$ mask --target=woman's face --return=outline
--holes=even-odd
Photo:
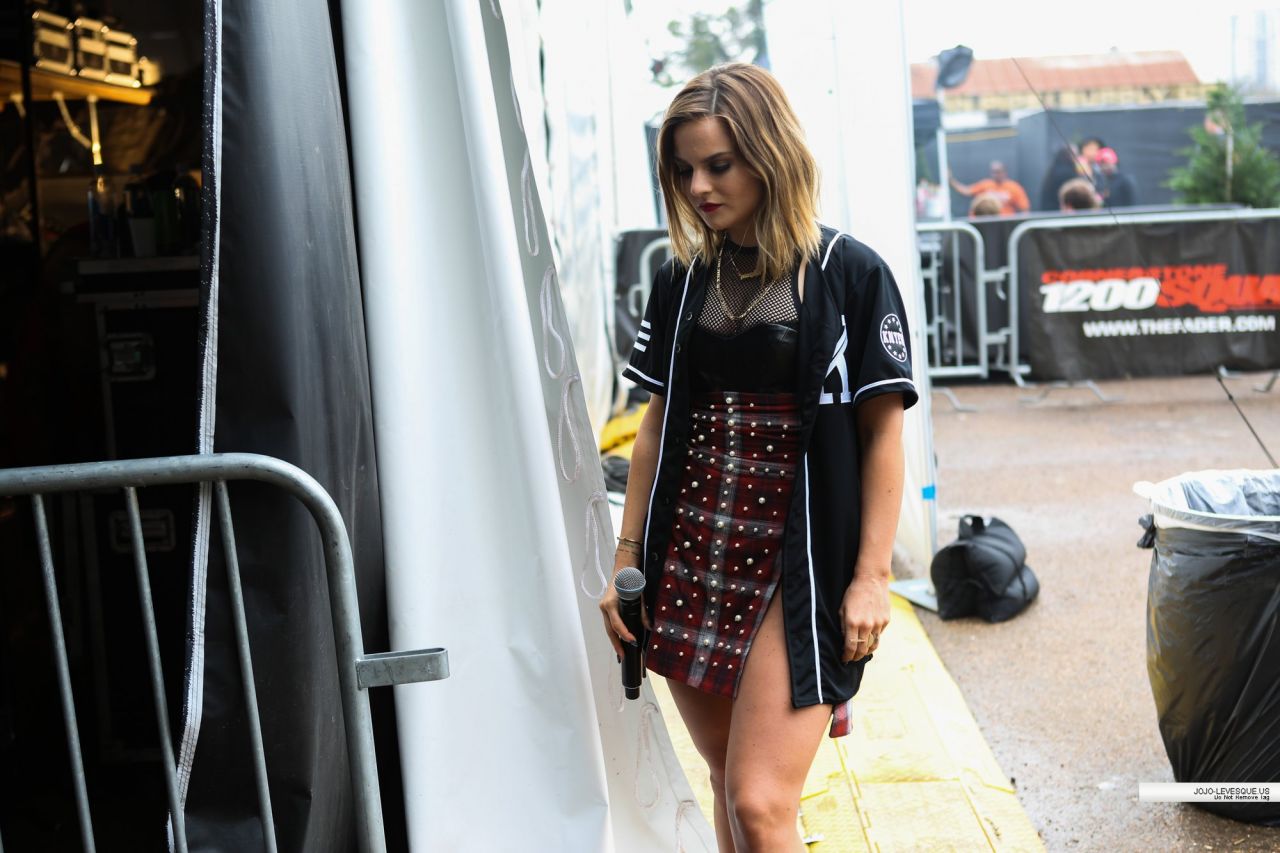
[[[682,123],[674,132],[675,164],[681,187],[707,226],[714,230],[726,232],[731,239],[740,245],[755,245],[754,217],[761,202],[763,193],[762,182],[752,174],[738,152],[722,121],[712,116]]]

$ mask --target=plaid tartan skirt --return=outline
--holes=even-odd
[[[777,586],[782,565],[778,558],[799,459],[799,412],[797,395],[724,392],[693,394],[687,459],[652,622],[646,666],[655,673],[724,697],[735,698],[745,659]]]

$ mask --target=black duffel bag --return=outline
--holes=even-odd
[[[961,518],[959,525],[959,539],[941,549],[931,563],[931,578],[937,596],[939,617],[946,620],[977,615],[989,622],[1001,622],[1016,616],[1035,599],[1039,591],[1039,582],[1025,562],[1027,550],[1012,528],[998,518],[985,519],[980,516],[967,515]]]

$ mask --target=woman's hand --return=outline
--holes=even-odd
[[[623,654],[622,641],[633,645],[639,641],[626,627],[619,610],[619,598],[612,579],[599,603],[604,621],[606,633],[617,654],[620,658]],[[619,571],[628,566],[635,566],[640,562],[638,556],[620,548],[615,555],[613,575],[616,576]],[[641,612],[644,625],[646,629],[650,628],[647,610],[642,607]]]
[[[855,662],[875,651],[879,644],[880,636],[890,622],[889,574],[855,570],[855,576],[845,593],[840,610],[845,636],[842,661],[846,663]]]

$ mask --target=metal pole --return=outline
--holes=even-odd
[[[951,197],[952,191],[950,183],[949,160],[946,145],[946,135],[943,118],[945,111],[945,99],[944,90],[937,88],[935,92],[939,110],[938,120],[940,125],[935,133],[939,167],[939,183],[943,190],[943,212],[945,221],[951,221],[952,217]]]
[[[975,246],[975,258],[977,301],[977,314],[976,318],[977,332],[976,337],[979,375],[985,380],[989,374],[987,346],[988,329],[987,308],[987,273],[985,267],[985,243],[981,233],[974,229],[972,234]]]
[[[953,283],[954,337],[955,343],[955,367],[964,367],[963,310],[962,298],[963,286],[960,275],[962,266],[961,262],[959,232],[953,235],[953,248],[955,260],[955,277]],[[975,267],[975,280],[980,283],[982,270]],[[981,259],[975,257],[975,264]]]
[[[963,285],[960,232],[958,227],[969,223],[953,223],[949,237],[951,245],[952,286],[955,303],[955,317],[948,322],[952,328],[950,334],[954,341],[955,353],[953,364],[958,369],[963,365],[963,342],[960,330],[960,307],[959,298]]]
[[[83,847],[89,853],[95,851],[94,836],[70,675],[69,666],[46,517],[42,495],[32,495],[32,501],[48,616],[56,666],[62,707]]]
[[[90,145],[92,160],[95,170],[103,165],[97,108],[98,96],[91,94],[86,97],[87,107],[90,119]]]
[[[924,325],[933,344],[930,356],[933,369],[941,366],[942,343],[941,338],[943,323],[940,313],[940,272],[942,264],[941,237],[939,239],[936,252],[932,247],[928,249],[930,256],[930,271],[926,274],[922,274],[922,279],[926,280],[929,305],[928,306],[932,313],[932,319]]]
[[[249,726],[255,776],[265,842],[268,853],[276,853],[277,848],[275,828],[269,790],[267,771],[255,682],[253,671],[243,594],[238,564],[238,559],[226,482],[219,479],[215,484],[217,507],[231,602],[237,652],[243,682],[247,721]]]
[[[1021,386],[1026,384],[1022,378],[1020,357],[1019,308],[1021,282],[1019,274],[1019,260],[1017,252],[1017,242],[1012,235],[1009,241],[1009,287],[1007,297],[1009,320],[1008,352],[1007,357],[1010,376],[1016,385]],[[1028,224],[1024,222],[1015,228],[1014,234],[1018,233],[1019,229]]]
[[[328,586],[334,619],[335,647],[356,809],[358,840],[361,853],[385,853],[386,843],[368,694],[358,688],[355,662],[363,656],[353,558],[341,517],[329,496],[316,484],[316,488],[327,500],[326,519],[322,520],[314,505],[307,501],[317,516],[325,542]]]
[[[21,16],[20,72],[23,103],[25,114],[24,125],[27,160],[27,178],[32,221],[32,236],[35,254],[31,285],[38,286],[40,260],[43,254],[40,215],[35,125],[36,115],[31,78],[31,64],[33,59],[34,31],[29,2],[23,0]]]
[[[151,679],[165,773],[166,791],[169,801],[175,849],[180,853],[187,853],[187,843],[182,806],[178,792],[175,764],[162,669],[157,628],[150,586],[136,490],[134,486],[125,486],[124,490],[147,647]]]

